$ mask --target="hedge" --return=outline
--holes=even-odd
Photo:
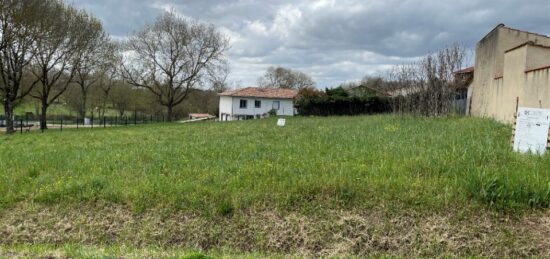
[[[391,108],[389,98],[383,97],[351,97],[329,96],[323,96],[307,99],[301,99],[297,100],[296,105],[299,114],[303,116],[322,116],[353,115],[370,114],[391,112]]]

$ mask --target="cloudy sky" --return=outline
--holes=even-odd
[[[243,86],[256,85],[258,78],[268,66],[284,66],[305,72],[312,76],[320,87],[333,86],[343,82],[357,80],[366,75],[380,74],[393,64],[407,62],[455,42],[474,48],[476,42],[500,22],[511,27],[550,35],[550,0],[463,0],[459,1],[435,0],[201,0],[71,0],[75,5],[89,11],[102,20],[109,33],[117,38],[123,38],[146,23],[150,23],[163,11],[172,10],[185,17],[213,23],[231,38],[231,48],[228,53],[232,67],[230,80],[233,84]]]

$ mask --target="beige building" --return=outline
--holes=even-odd
[[[468,90],[468,109],[471,116],[490,117],[502,122],[513,123],[516,106],[536,108],[550,108],[550,37],[542,35],[509,28],[500,24],[477,43],[476,50],[474,78]]]

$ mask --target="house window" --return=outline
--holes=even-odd
[[[261,101],[259,100],[255,100],[255,108],[261,108]]]
[[[279,110],[280,108],[280,101],[273,101],[273,107],[271,107],[275,110]]]
[[[247,100],[242,100],[241,98],[240,103],[240,108],[242,109],[246,109],[247,107]]]

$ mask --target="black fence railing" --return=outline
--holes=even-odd
[[[151,115],[135,113],[131,115],[121,116],[93,116],[85,117],[66,115],[51,115],[47,116],[46,123],[48,129],[56,129],[61,130],[70,128],[74,129],[87,128],[104,128],[116,126],[124,126],[139,125],[157,123],[163,123],[167,122],[167,118],[162,115]],[[28,114],[26,115],[14,115],[14,128],[22,133],[25,131],[29,131],[32,129],[41,129],[39,117]],[[0,115],[0,128],[6,128],[6,120],[4,115]]]

